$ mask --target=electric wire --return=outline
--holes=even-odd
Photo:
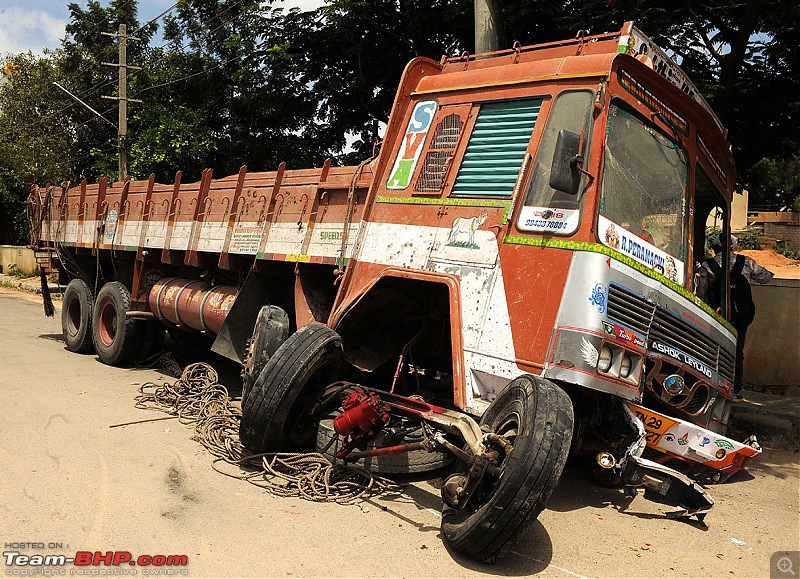
[[[149,87],[140,91],[133,98],[144,92],[153,88],[157,88],[171,84],[210,72],[239,58],[244,55],[240,55],[207,69],[153,87]],[[109,80],[100,82],[82,94],[81,98],[83,99],[116,82],[113,78]],[[203,35],[207,37],[226,25],[236,20],[247,12],[243,11],[238,14],[224,21],[213,29]],[[225,14],[234,8],[249,0],[240,0],[217,15],[220,16]],[[166,14],[177,6],[177,3],[154,19],[139,28],[136,32],[138,32],[150,23]],[[163,62],[169,55],[165,54],[149,64],[151,68]],[[129,83],[144,71],[138,70],[128,76]],[[74,102],[59,111],[50,114],[55,116],[79,103]],[[181,50],[196,42],[196,39],[191,39],[179,47]],[[87,120],[73,128],[77,128],[83,126],[96,119],[96,117],[91,117]],[[190,33],[194,32],[200,29],[202,25],[198,23]],[[103,115],[111,111],[117,107],[112,107],[100,114]],[[70,135],[63,129],[58,130],[69,137]]]

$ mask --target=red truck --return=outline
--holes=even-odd
[[[704,518],[714,502],[701,484],[725,480],[760,452],[755,441],[740,443],[725,436],[732,400],[735,334],[729,322],[694,296],[694,277],[703,258],[707,216],[721,210],[728,224],[735,171],[725,130],[686,75],[630,22],[617,32],[484,54],[410,61],[402,76],[379,155],[357,167],[333,167],[329,159],[318,169],[247,172],[217,179],[206,169],[199,183],[141,181],[34,187],[29,202],[37,251],[48,253],[69,284],[63,298],[62,327],[68,350],[95,352],[105,364],[124,364],[159,349],[166,329],[207,335],[215,352],[244,364],[240,440],[253,452],[313,450],[384,473],[450,471],[442,486],[444,538],[455,548],[483,561],[500,556],[547,504],[569,454],[589,453],[632,494],[639,489],[677,507],[667,516]]]

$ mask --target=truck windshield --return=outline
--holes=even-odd
[[[686,205],[685,196],[688,171],[685,154],[678,145],[628,111],[613,104],[609,109],[606,135],[605,164],[603,175],[603,193],[600,210],[601,218],[600,234],[602,241],[647,264],[674,281],[682,282],[684,274],[682,261],[685,254],[685,221]]]

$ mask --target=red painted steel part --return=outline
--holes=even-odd
[[[339,435],[346,436],[355,432],[360,434],[369,431],[375,424],[384,423],[389,419],[388,409],[375,393],[366,393],[362,391],[356,391],[347,396],[342,404],[343,412],[334,419],[334,429]]]
[[[149,305],[152,312],[159,318],[180,326],[184,325],[197,330],[218,333],[237,296],[238,290],[232,286],[221,286],[209,287],[205,282],[178,278],[165,278],[158,281],[152,288],[149,294]]]

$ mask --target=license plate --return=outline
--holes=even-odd
[[[662,437],[669,429],[678,424],[678,422],[644,408],[629,403],[632,411],[643,424],[646,432],[646,440],[649,446],[657,446]]]

